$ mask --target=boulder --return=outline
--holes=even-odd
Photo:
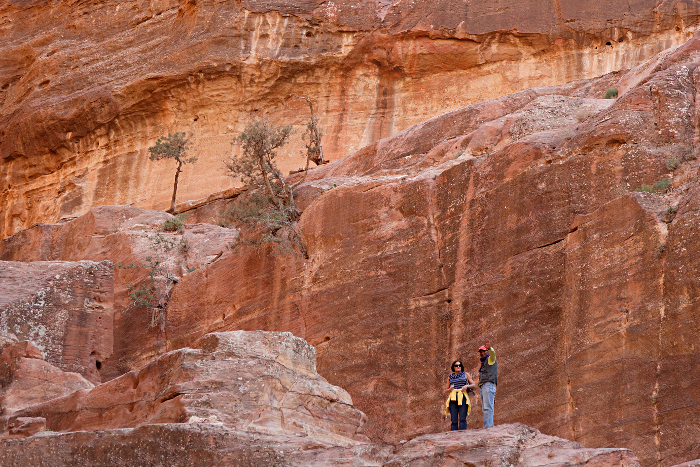
[[[44,431],[40,427],[45,425],[45,420],[41,421],[33,418],[22,419],[5,428],[5,423],[16,411],[60,397],[67,395],[79,390],[92,388],[94,385],[77,373],[65,372],[44,361],[40,351],[33,345],[27,341],[18,341],[13,337],[1,336],[0,341],[0,378],[0,430],[10,437],[28,436],[38,431]]]
[[[350,396],[343,389],[331,385],[316,373],[316,350],[303,340],[286,333],[277,333],[236,331],[207,334],[193,346],[164,354],[140,370],[131,372],[101,385],[16,412],[13,417],[44,417],[51,431],[88,431],[134,427],[155,423],[204,423],[225,426],[236,430],[277,435],[302,435],[337,445],[357,444],[369,440],[359,433],[367,417],[353,406]]]

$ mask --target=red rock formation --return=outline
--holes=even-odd
[[[252,466],[280,465],[306,467],[344,466],[349,467],[383,466],[387,467],[414,466],[448,467],[458,465],[531,467],[549,465],[563,465],[597,467],[635,467],[639,465],[633,454],[625,449],[585,449],[576,443],[543,435],[524,425],[506,425],[486,430],[447,433],[421,436],[399,447],[373,444],[345,447],[332,447],[307,438],[272,436],[235,431],[227,427],[204,424],[161,424],[129,429],[54,434],[14,440],[0,441],[4,454],[0,460],[0,466],[25,467],[40,465],[49,459],[55,467],[72,466],[78,463],[87,467],[101,467],[105,465],[166,465],[174,467],[196,465],[210,466],[221,465]]]
[[[452,111],[373,144],[342,160],[312,171],[300,189],[301,225],[311,258],[271,256],[265,249],[228,251],[181,278],[168,302],[166,340],[154,341],[135,335],[144,328],[122,322],[114,373],[138,367],[164,348],[185,348],[207,332],[239,329],[289,331],[308,340],[319,352],[319,374],[349,391],[356,406],[370,415],[366,431],[375,441],[394,441],[444,429],[441,391],[451,361],[458,356],[476,368],[476,350],[487,335],[498,351],[500,372],[495,422],[528,422],[548,434],[563,436],[593,447],[624,445],[632,449],[644,465],[667,466],[699,457],[694,420],[700,400],[700,367],[694,351],[700,285],[696,269],[697,229],[696,86],[700,39],[695,39],[634,70],[552,88],[536,88]],[[20,260],[99,255],[126,258],[139,237],[118,232],[96,240],[91,219],[102,219],[104,228],[122,221],[116,211],[138,216],[136,208],[102,208],[62,226],[38,226],[2,242],[1,258]],[[670,178],[674,191],[664,196],[629,191]],[[614,86],[625,91],[617,100],[597,99]],[[470,427],[479,426],[478,403],[468,421]]]
[[[161,262],[170,275],[178,279],[216,259],[234,242],[238,231],[206,224],[195,224],[184,226],[182,232],[164,232],[162,227],[166,220],[174,218],[169,214],[123,206],[107,206],[93,209],[89,214],[68,223],[57,225],[37,225],[9,239],[0,246],[0,259],[15,259],[21,261],[73,261],[91,258],[96,261],[109,260],[115,265],[114,272],[114,352],[111,357],[103,359],[100,374],[103,380],[111,379],[149,361],[165,348],[167,337],[155,329],[148,333],[151,316],[150,311],[135,307],[129,297],[128,285],[138,286],[148,279],[148,268],[126,269],[118,265],[150,265],[148,258]]]
[[[21,418],[16,418],[8,427],[8,432],[2,437],[7,438],[18,438],[27,437],[45,431],[46,427],[46,420],[42,418],[31,418],[23,417]]]
[[[0,261],[0,335],[14,335],[19,339],[29,341],[41,351],[48,362],[66,371],[79,373],[95,383],[100,380],[98,371],[102,361],[113,353],[113,270],[111,262],[36,262],[28,263]]]
[[[691,343],[698,330],[693,317],[698,274],[694,274],[695,192],[697,188],[695,85],[698,39],[683,47],[623,76],[634,84],[616,101],[591,100],[602,89],[615,87],[620,75],[554,88],[533,89],[445,114],[313,172],[299,197],[306,198],[301,223],[311,256],[311,261],[229,254],[205,270],[185,278],[174,292],[169,309],[171,344],[177,348],[211,328],[289,330],[318,346],[320,374],[348,389],[357,405],[369,414],[367,433],[375,439],[397,441],[403,437],[440,430],[440,391],[451,360],[459,356],[476,367],[476,349],[486,335],[497,345],[501,372],[496,405],[496,422],[529,422],[549,434],[571,438],[590,446],[629,446],[645,465],[670,465],[700,456],[695,440],[693,418],[698,406],[700,373]],[[674,193],[667,196],[624,193],[665,178],[673,179]],[[481,423],[478,406],[469,420],[470,427]],[[196,310],[206,310],[199,320],[192,322]],[[674,171],[667,168],[673,159],[681,166]]]
[[[442,0],[388,1],[283,2],[275,0],[138,2],[127,5],[115,0],[89,3],[0,2],[0,161],[1,238],[40,222],[52,222],[86,213],[90,207],[107,204],[134,204],[147,208],[166,208],[170,196],[174,166],[149,162],[146,148],[161,135],[174,131],[192,131],[199,164],[185,169],[180,180],[180,200],[192,200],[231,186],[232,181],[222,173],[220,159],[230,151],[231,138],[240,132],[252,113],[268,116],[275,124],[292,123],[301,131],[308,117],[304,101],[286,99],[292,91],[312,98],[325,134],[324,151],[333,160],[443,112],[534,86],[553,85],[633,67],[660,51],[685,42],[698,27],[698,8],[693,2],[646,0],[634,3],[591,0],[526,1],[504,0],[482,4]],[[283,171],[300,167],[299,138],[280,156]]]
[[[13,339],[0,335],[0,376],[0,431],[5,431],[5,423],[16,411],[54,399],[80,390],[95,387],[78,373],[65,372],[44,361],[40,351],[30,343],[26,341],[19,342]],[[44,430],[46,420],[41,421],[34,419],[22,419],[10,425],[4,436],[15,437],[29,436],[35,432]]]
[[[329,384],[317,374],[315,349],[304,341],[287,333],[239,332],[207,334],[191,348],[170,352],[160,357],[139,371],[131,372],[104,384],[16,412],[15,417],[39,417],[47,419],[47,427],[54,431],[86,431],[135,427],[152,423],[203,423],[226,426],[236,430],[286,436],[302,435],[335,445],[355,444],[370,441],[359,432],[366,419],[364,414],[352,406],[352,401],[346,391]]]

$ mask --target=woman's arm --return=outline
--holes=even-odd
[[[462,391],[467,391],[465,390],[472,388],[470,389],[476,388],[476,386],[471,376],[468,372],[465,372],[465,375],[467,379],[469,384],[464,386],[463,385]]]
[[[443,390],[443,394],[444,393],[448,392],[454,389],[454,384],[450,383],[448,378],[448,380],[447,387]]]

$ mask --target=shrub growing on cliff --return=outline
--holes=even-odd
[[[161,227],[162,230],[166,232],[174,232],[176,231],[180,233],[184,233],[184,225],[186,220],[182,213],[172,218],[166,220]]]
[[[147,263],[133,263],[125,264],[121,262],[116,267],[124,270],[137,269],[143,269],[147,275],[136,282],[126,284],[129,299],[131,304],[127,309],[136,308],[150,311],[151,318],[146,332],[157,325],[163,333],[167,322],[166,314],[168,305],[173,288],[180,278],[170,270],[167,265],[172,251],[176,248],[184,252],[187,247],[187,241],[181,236],[179,242],[172,238],[168,238],[157,232],[154,237],[148,234],[144,236],[149,242],[154,255],[145,257]]]
[[[643,184],[638,188],[633,191],[640,192],[645,192],[662,195],[666,193],[672,185],[672,182],[668,178],[664,178],[659,180],[652,185],[647,185]]]
[[[253,119],[245,128],[242,134],[235,138],[234,142],[241,145],[243,152],[241,156],[232,156],[223,162],[231,177],[240,177],[243,182],[251,188],[264,188],[270,202],[274,206],[285,205],[294,208],[293,191],[293,186],[287,184],[275,161],[277,150],[287,144],[292,133],[292,125],[285,125],[277,127],[264,120]]]
[[[618,96],[618,89],[616,88],[612,88],[614,89],[609,89],[607,90],[605,95],[605,99],[610,99],[619,97]]]
[[[307,143],[306,165],[303,177],[293,183],[289,183],[277,166],[275,160],[278,150],[288,143],[293,130],[291,125],[275,126],[264,120],[254,119],[247,124],[243,132],[234,140],[234,144],[239,144],[243,150],[241,156],[232,156],[224,162],[229,175],[235,178],[239,178],[254,191],[240,199],[227,218],[237,224],[244,224],[253,230],[256,237],[248,238],[240,237],[236,245],[266,242],[275,244],[280,252],[285,253],[297,251],[308,259],[307,250],[301,234],[296,225],[300,215],[294,201],[296,187],[304,181],[311,160],[318,165],[324,162],[323,152],[320,143],[322,134],[318,126],[310,99],[294,95],[307,101],[311,109],[311,118],[303,138]]]
[[[174,159],[177,163],[172,199],[168,212],[174,213],[179,174],[181,173],[183,164],[192,163],[197,161],[197,157],[187,157],[187,152],[190,146],[190,140],[184,132],[179,133],[170,133],[167,137],[163,136],[159,138],[154,146],[148,148],[150,155],[150,160]]]

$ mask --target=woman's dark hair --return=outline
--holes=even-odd
[[[457,359],[452,363],[451,368],[452,371],[455,371],[455,364],[459,362],[461,365],[461,371],[464,371],[464,367],[462,362],[461,359]]]

